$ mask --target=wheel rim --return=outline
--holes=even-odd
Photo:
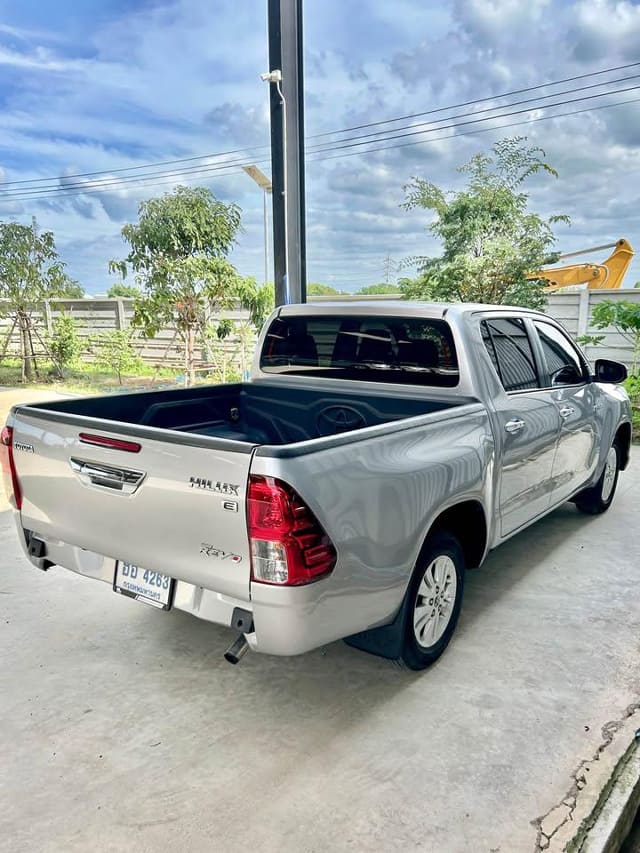
[[[452,618],[456,599],[457,585],[456,566],[449,555],[440,555],[433,559],[427,568],[419,585],[415,604],[413,622],[415,638],[421,647],[428,648],[436,644],[444,634]]]
[[[614,486],[617,468],[617,454],[616,449],[613,445],[609,450],[603,475],[602,490],[602,500],[606,502],[611,496]]]

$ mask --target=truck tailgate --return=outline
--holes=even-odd
[[[46,540],[58,540],[244,600],[249,600],[250,562],[246,524],[245,497],[253,445],[157,429],[124,425],[22,407],[14,412],[14,458],[23,496],[21,514],[23,527]],[[113,441],[116,447],[103,446],[102,440]]]

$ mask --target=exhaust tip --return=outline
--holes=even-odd
[[[240,634],[224,654],[225,660],[230,664],[235,665],[239,662],[249,649],[249,645],[244,634]]]

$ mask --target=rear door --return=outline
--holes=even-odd
[[[23,493],[22,526],[47,540],[54,539],[245,600],[249,598],[250,567],[245,512],[245,499],[252,449],[249,444],[150,428],[120,427],[111,421],[106,429],[99,420],[21,407],[14,415],[14,458]]]
[[[573,343],[563,331],[548,321],[535,319],[533,324],[544,368],[544,384],[551,391],[551,395],[560,415],[561,427],[553,469],[554,492],[553,502],[560,502],[575,493],[590,477],[596,466],[600,437],[598,433],[598,420],[595,415],[599,390],[596,384],[589,381],[589,372],[585,361]]]
[[[507,536],[545,511],[551,503],[553,462],[560,428],[560,415],[549,390],[543,389],[536,359],[526,323],[522,318],[503,316],[484,319],[481,324],[482,337],[503,389],[494,400],[502,464],[499,475],[498,496],[502,536]]]

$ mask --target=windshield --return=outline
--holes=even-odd
[[[457,357],[450,326],[444,320],[405,317],[337,316],[314,316],[304,317],[282,317],[274,320],[268,330],[261,355],[260,368],[267,373],[281,373],[318,376],[445,387],[456,387],[459,378]]]

